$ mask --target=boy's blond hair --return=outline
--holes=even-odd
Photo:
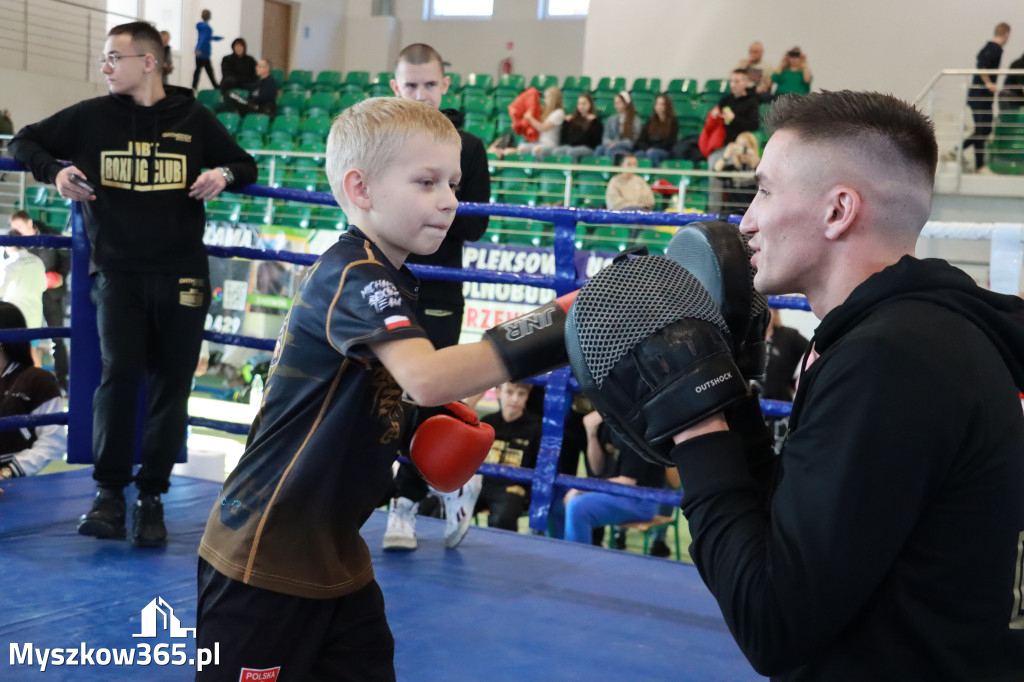
[[[461,138],[451,121],[438,110],[417,101],[394,97],[380,97],[365,100],[344,110],[334,121],[327,140],[326,169],[330,186],[335,198],[344,209],[348,204],[343,187],[344,175],[352,169],[361,170],[368,179],[378,179],[389,167],[406,141],[416,134],[425,135],[434,142],[457,145],[461,150]]]

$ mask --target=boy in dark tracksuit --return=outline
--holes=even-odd
[[[261,405],[242,459],[228,478],[208,520],[200,547],[197,647],[220,646],[221,664],[197,674],[198,679],[235,679],[260,670],[278,680],[394,679],[392,638],[367,547],[359,531],[389,487],[393,462],[407,438],[412,404],[438,405],[481,392],[523,371],[521,378],[544,370],[516,363],[505,332],[476,343],[435,349],[415,317],[418,282],[404,263],[409,253],[430,253],[442,243],[458,206],[454,190],[461,176],[459,133],[441,111],[419,102],[390,97],[369,99],[345,110],[334,122],[327,144],[327,173],[333,192],[352,223],[350,229],[309,269],[282,327]],[[449,438],[454,429],[476,436],[488,428],[443,416],[444,435],[433,439],[436,457],[426,460],[410,455],[428,480],[451,467],[457,469],[455,489],[467,478]],[[561,325],[539,330],[529,355],[545,360],[564,345]],[[474,461],[482,460],[493,432]],[[420,436],[414,444],[422,449],[428,436]]]
[[[256,165],[212,115],[196,103],[187,89],[162,86],[160,60],[163,51],[159,34],[148,24],[137,22],[114,27],[107,36],[102,70],[109,83],[110,95],[81,102],[20,131],[10,144],[11,155],[26,164],[38,180],[54,183],[61,195],[81,202],[85,229],[91,245],[92,300],[96,303],[103,365],[102,381],[94,397],[93,451],[98,494],[92,509],[80,520],[79,533],[102,538],[125,538],[125,501],[122,489],[132,481],[132,454],[138,383],[145,378],[148,400],[141,469],[134,478],[140,497],[134,509],[133,543],[142,546],[159,546],[167,543],[160,495],[168,490],[171,467],[184,441],[191,380],[197,362],[209,299],[208,260],[202,240],[205,224],[204,203],[228,187],[237,188],[256,180]],[[80,177],[93,186],[91,190],[72,181]],[[67,169],[56,159],[72,161]]]

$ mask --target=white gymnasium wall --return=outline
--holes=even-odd
[[[804,0],[774,0],[770,3],[745,0],[591,0],[583,51],[583,74],[660,77],[720,78],[728,75],[754,39],[764,42],[766,63],[777,65],[785,51],[797,44],[807,53],[816,89],[868,89],[889,92],[905,99],[913,99],[935,73],[944,68],[974,68],[976,55],[1001,20],[1016,28],[1004,52],[1003,67],[1024,52],[1024,5],[1018,0],[993,0],[969,5],[959,0],[869,0],[809,3]]]

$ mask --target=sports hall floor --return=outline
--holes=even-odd
[[[695,568],[688,564],[532,536],[474,527],[457,551],[443,548],[443,521],[425,518],[418,522],[419,550],[404,554],[386,554],[379,550],[386,514],[376,511],[363,529],[387,603],[389,619],[396,641],[396,670],[400,681],[430,682],[586,680],[591,681],[735,681],[760,679],[741,655]],[[21,656],[30,642],[36,648],[120,648],[186,642],[186,657],[196,656],[192,638],[142,639],[142,609],[159,596],[170,605],[183,628],[195,627],[196,550],[208,512],[220,486],[215,482],[177,476],[164,500],[171,541],[165,550],[135,550],[126,542],[96,540],[76,535],[75,520],[88,507],[94,490],[88,469],[3,482],[0,504],[0,680],[189,680],[192,674],[187,667],[48,666],[46,671],[11,660],[13,643]]]

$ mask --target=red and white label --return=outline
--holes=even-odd
[[[390,330],[402,327],[406,327],[411,325],[409,318],[404,316],[390,316],[385,319],[386,328]]]
[[[279,665],[278,667],[263,669],[256,669],[242,668],[239,680],[239,682],[275,682],[278,678],[281,668]]]

